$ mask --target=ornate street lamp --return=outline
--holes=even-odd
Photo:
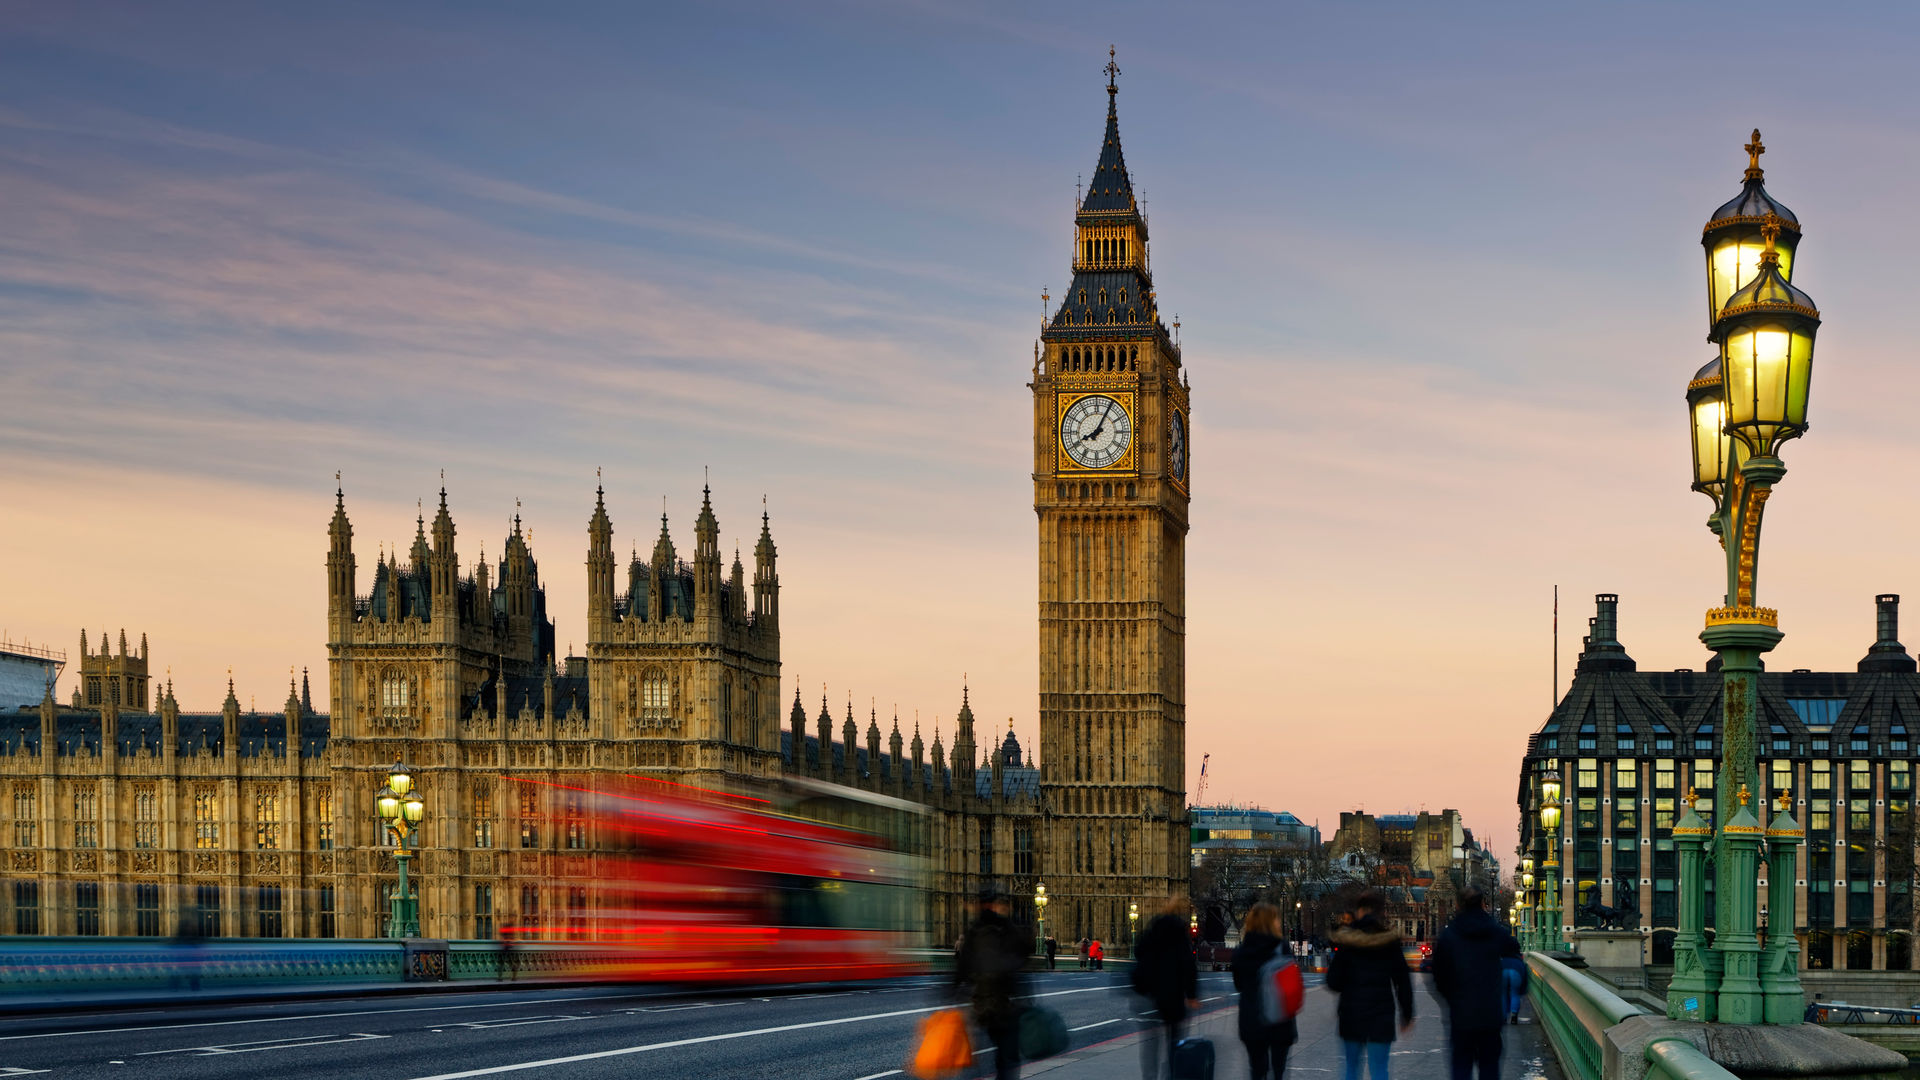
[[[391,911],[386,936],[394,938],[418,937],[420,933],[418,902],[411,890],[408,877],[408,866],[411,856],[408,845],[424,816],[425,804],[416,789],[409,771],[397,761],[389,772],[386,784],[376,796],[376,812],[383,825],[394,837],[398,867],[398,885],[391,899]]]
[[[1533,948],[1534,916],[1531,902],[1532,892],[1535,886],[1534,859],[1530,854],[1522,858],[1520,875],[1521,891],[1520,905],[1526,916],[1522,931],[1523,945],[1528,948]]]
[[[1717,876],[1714,957],[1676,955],[1675,986],[1683,987],[1689,1007],[1669,1002],[1669,1014],[1755,1025],[1801,998],[1796,973],[1769,972],[1762,986],[1762,952],[1757,936],[1757,868],[1764,830],[1750,803],[1758,787],[1755,724],[1760,658],[1781,640],[1776,611],[1756,605],[1758,549],[1764,506],[1786,470],[1778,455],[1781,445],[1805,432],[1815,338],[1821,317],[1811,298],[1789,282],[1800,231],[1796,217],[1766,193],[1758,160],[1764,148],[1755,130],[1743,193],[1720,208],[1702,232],[1708,267],[1710,336],[1720,356],[1694,374],[1686,391],[1692,458],[1692,487],[1714,500],[1708,528],[1719,536],[1726,557],[1724,604],[1707,612],[1701,640],[1721,658],[1724,716],[1713,844]],[[1682,895],[1696,886],[1682,878]],[[1778,963],[1774,950],[1767,950],[1768,964]],[[1695,860],[1696,873],[1704,874],[1704,860]],[[1689,947],[1705,949],[1703,935]]]
[[[1049,900],[1044,883],[1038,883],[1035,890],[1034,901],[1038,934],[1038,944],[1037,953],[1044,956],[1045,952],[1046,933],[1045,926],[1045,911]]]
[[[1541,915],[1547,920],[1540,935],[1540,948],[1544,951],[1557,951],[1561,949],[1561,915],[1558,896],[1559,876],[1559,829],[1561,821],[1561,779],[1557,770],[1549,770],[1541,780],[1540,822],[1548,835],[1548,846],[1543,869],[1546,880],[1546,893]]]

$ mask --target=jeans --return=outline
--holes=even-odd
[[[1161,1076],[1171,1076],[1171,1058],[1174,1047],[1182,1037],[1183,1022],[1166,1019],[1164,1014],[1156,1012],[1156,1022],[1144,1029],[1141,1043],[1143,1080],[1158,1080]]]
[[[1287,1058],[1291,1043],[1270,1038],[1242,1039],[1250,1058],[1250,1080],[1266,1080],[1271,1069],[1272,1080],[1284,1080]]]
[[[1383,1042],[1360,1042],[1343,1040],[1345,1059],[1344,1080],[1360,1080],[1363,1052],[1365,1056],[1367,1074],[1371,1080],[1388,1080],[1388,1063],[1391,1044]]]
[[[1521,990],[1522,973],[1511,970],[1502,970],[1503,1001],[1506,1015],[1517,1016],[1520,1000],[1524,996]]]
[[[1451,1080],[1471,1080],[1477,1065],[1479,1080],[1499,1080],[1499,1069],[1502,1050],[1502,1031],[1499,1027],[1478,1031],[1463,1031],[1456,1028],[1451,1034],[1450,1071]]]

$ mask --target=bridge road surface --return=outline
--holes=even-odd
[[[181,1005],[62,1016],[15,1017],[0,1021],[0,1077],[232,1080],[369,1077],[391,1080],[501,1076],[543,1078],[655,1077],[674,1080],[763,1077],[791,1080],[873,1080],[898,1075],[922,1017],[951,1003],[944,979],[930,977],[844,986],[713,992],[649,988],[550,988],[515,986],[463,993],[425,993],[295,1002],[196,1005],[184,993]],[[1049,1080],[1127,1080],[1139,1074],[1137,1034],[1146,1024],[1120,969],[1102,972],[1060,971],[1033,975],[1034,999],[1060,1011],[1072,1034],[1068,1054],[1028,1066],[1028,1074],[1051,1073]],[[1246,1076],[1246,1059],[1232,1033],[1233,992],[1226,975],[1203,971],[1201,1030],[1217,1042],[1220,1080]],[[1289,1069],[1309,1077],[1338,1076],[1339,1043],[1332,1030],[1332,996],[1310,988],[1301,1039]],[[1436,1005],[1420,992],[1421,1023],[1392,1060],[1395,1078],[1446,1077]],[[1560,1077],[1547,1053],[1527,1053],[1512,1033],[1502,1078]],[[976,1057],[976,1073],[991,1075],[991,1054]],[[1543,1044],[1536,1028],[1509,1029]]]

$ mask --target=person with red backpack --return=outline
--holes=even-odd
[[[1230,967],[1235,987],[1240,996],[1238,1031],[1249,1056],[1251,1080],[1266,1080],[1270,1068],[1273,1080],[1283,1080],[1290,1046],[1297,1040],[1296,1015],[1303,1001],[1303,982],[1298,966],[1282,947],[1279,909],[1271,903],[1258,903],[1249,911],[1244,923],[1241,942],[1233,951]]]

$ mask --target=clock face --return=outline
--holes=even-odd
[[[1187,452],[1185,424],[1182,414],[1176,410],[1170,412],[1169,455],[1169,463],[1171,474],[1176,480],[1186,481]]]
[[[1083,469],[1106,469],[1123,459],[1131,444],[1133,435],[1131,419],[1123,405],[1112,397],[1097,394],[1080,397],[1068,407],[1061,424],[1061,443],[1070,459]]]

